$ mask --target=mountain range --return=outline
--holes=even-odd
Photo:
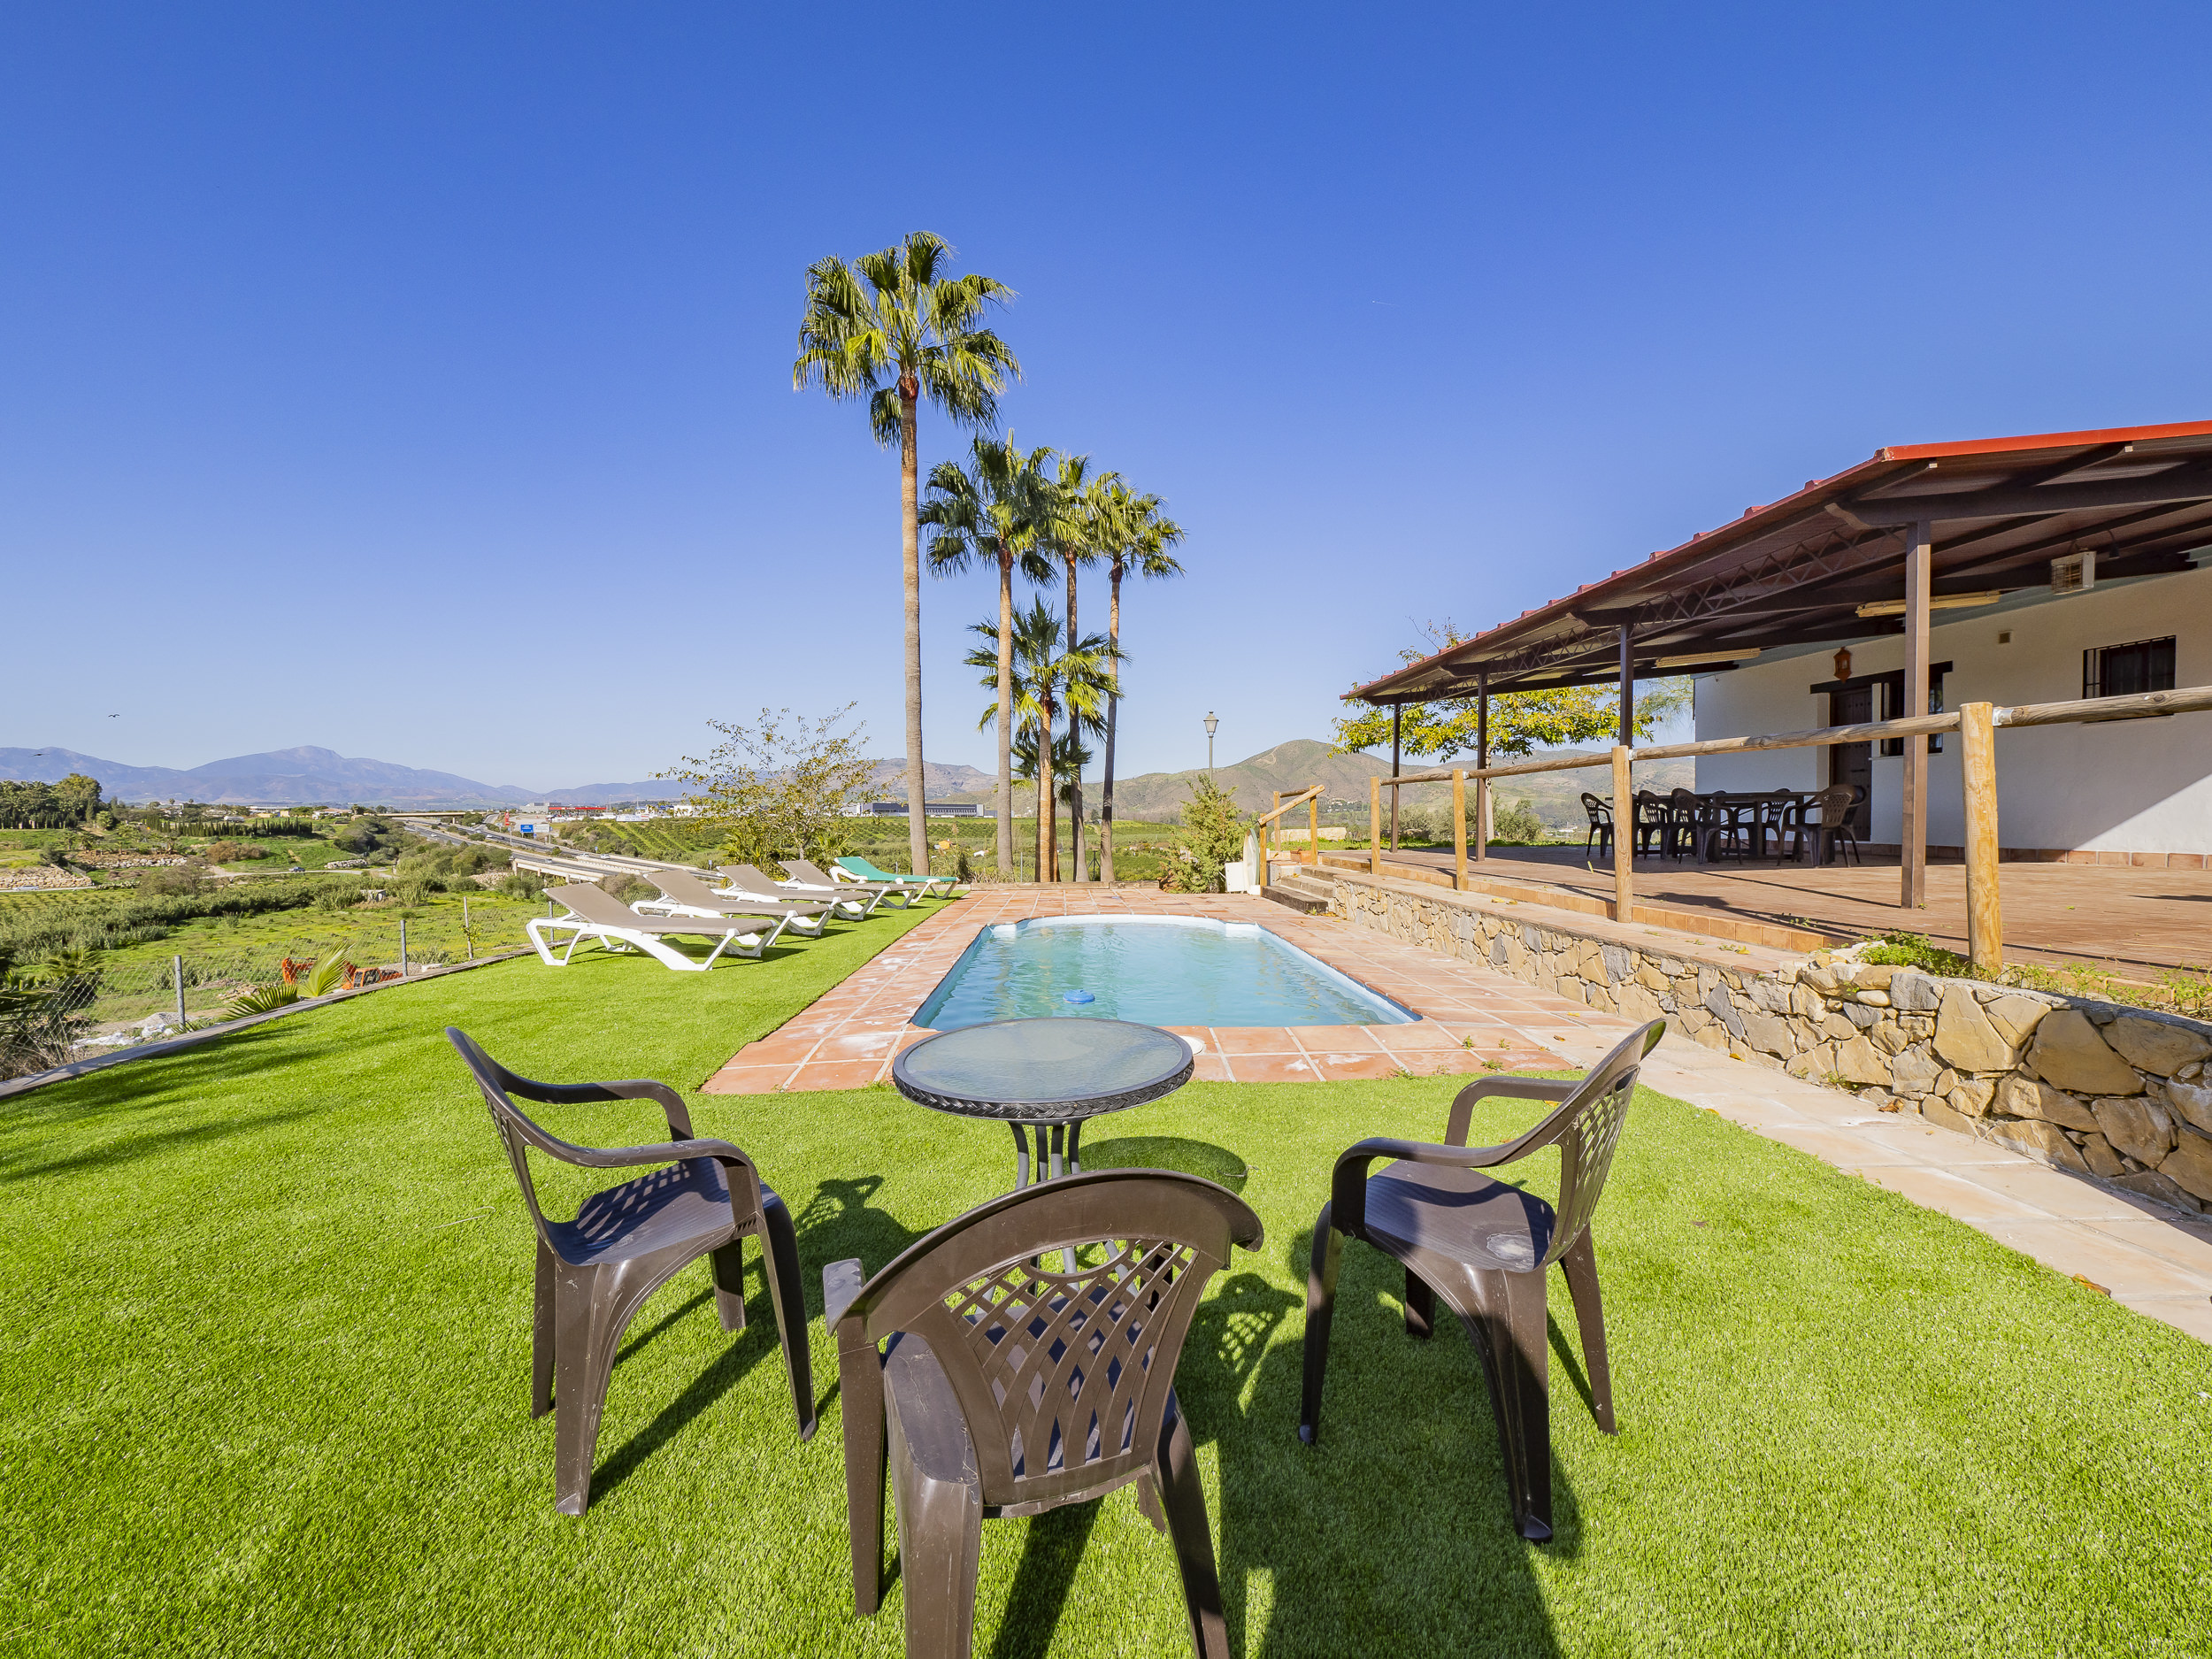
[[[176,799],[228,805],[370,804],[405,809],[514,806],[538,803],[589,806],[678,799],[686,788],[667,780],[593,784],[547,791],[501,785],[306,746],[215,761],[188,770],[131,765],[50,745],[44,749],[0,749],[0,780],[54,782],[73,772],[90,775],[110,796],[127,801]],[[1387,761],[1365,754],[1336,754],[1322,741],[1294,740],[1216,770],[1215,778],[1247,811],[1265,810],[1277,790],[1290,794],[1320,783],[1325,796],[1364,810],[1371,778],[1388,773]],[[1167,820],[1178,815],[1203,769],[1121,777],[1116,783],[1117,816]],[[1578,795],[1599,773],[1556,772],[1501,783],[1499,800],[1526,799],[1546,822],[1562,826],[1581,821]],[[976,800],[989,808],[995,775],[970,765],[926,763],[926,790],[932,800]],[[1649,762],[1639,768],[1638,787],[1663,789],[1689,783],[1692,762]],[[875,760],[874,786],[878,799],[902,798],[903,759]],[[1448,785],[1409,786],[1405,804],[1440,804],[1448,799]],[[1016,785],[1016,810],[1034,812],[1033,786]],[[1096,810],[1097,783],[1087,782],[1086,807]]]

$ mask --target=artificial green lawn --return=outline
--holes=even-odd
[[[756,1263],[748,1332],[724,1335],[696,1265],[640,1314],[611,1386],[588,1516],[552,1511],[552,1422],[526,1416],[532,1239],[511,1173],[442,1026],[461,1024],[514,1069],[549,1079],[658,1076],[688,1088],[919,918],[896,914],[700,977],[593,952],[557,972],[526,959],[382,993],[0,1103],[5,1272],[0,1282],[0,1653],[649,1655],[899,1653],[899,1592],[868,1622],[850,1615],[833,1359],[818,1320],[820,1265],[855,1254],[872,1266],[1010,1178],[1005,1131],[925,1113],[889,1091],[697,1100],[697,1129],[748,1147],[798,1217],[822,1429],[797,1443]],[[1955,1223],[1674,1101],[1640,1098],[1597,1222],[1623,1432],[1598,1435],[1581,1401],[1571,1318],[1554,1340],[1556,1543],[1525,1546],[1508,1524],[1489,1408],[1467,1341],[1450,1325],[1425,1346],[1402,1336],[1395,1278],[1372,1251],[1348,1247],[1322,1445],[1295,1440],[1304,1251],[1334,1152],[1362,1133],[1435,1134],[1452,1079],[1192,1087],[1093,1136],[1179,1136],[1240,1153],[1267,1241],[1217,1279],[1184,1355],[1178,1386],[1201,1448],[1235,1651],[1254,1654],[2197,1653],[2212,1642],[2204,1489],[2212,1350],[2087,1292]],[[1187,1653],[1171,1555],[1123,1492],[1099,1505],[987,1525],[979,1655]],[[651,1110],[622,1104],[548,1113],[557,1133],[610,1144],[657,1137]],[[1477,1125],[1502,1134],[1537,1109],[1490,1102]]]

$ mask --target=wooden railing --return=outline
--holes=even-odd
[[[2212,685],[2110,697],[2003,707],[1970,702],[1956,711],[1793,732],[1632,748],[1617,745],[1606,754],[1553,757],[1477,769],[1435,769],[1373,779],[1371,793],[1370,873],[1381,874],[1381,790],[1424,783],[1451,781],[1455,832],[1455,887],[1463,889],[1468,880],[1464,789],[1470,778],[1477,783],[1477,822],[1486,823],[1487,788],[1494,779],[1609,765],[1613,780],[1615,920],[1632,919],[1634,826],[1631,767],[1634,762],[1901,739],[1956,731],[1961,733],[1970,955],[1977,965],[1992,971],[2001,965],[2002,926],[1998,877],[1999,852],[1993,732],[1998,728],[2124,721],[2212,710]],[[1479,835],[1475,859],[1486,859],[1486,839]]]
[[[1259,817],[1255,823],[1258,857],[1255,885],[1265,886],[1271,856],[1270,843],[1273,828],[1279,829],[1279,820],[1284,813],[1302,803],[1308,807],[1309,830],[1308,864],[1317,866],[1319,856],[1318,801],[1324,792],[1323,786],[1317,786],[1287,795],[1282,791],[1274,792],[1275,805],[1271,811]]]

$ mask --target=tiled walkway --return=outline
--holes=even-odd
[[[1306,1080],[1588,1066],[1616,1043],[1631,1022],[1536,990],[1506,976],[1325,917],[1307,917],[1245,896],[1179,897],[1145,891],[1008,887],[986,889],[941,911],[774,1033],[746,1047],[703,1086],[711,1094],[859,1087],[886,1076],[896,1050],[926,1035],[910,1018],[982,926],[1041,914],[1187,914],[1257,923],[1425,1017],[1413,1025],[1292,1029],[1182,1027],[1200,1050],[1196,1077],[1216,1080]],[[1765,1070],[1671,1034],[1643,1067],[1645,1083],[1948,1214],[2149,1316],[2212,1342],[2212,1219],[2187,1218],[1991,1145],[1906,1118],[1870,1113],[1851,1095]]]
[[[1145,890],[1008,886],[987,888],[939,912],[776,1032],[743,1048],[703,1086],[709,1094],[853,1088],[886,1078],[897,1050],[931,1033],[911,1025],[911,1017],[982,927],[1037,916],[1173,914],[1256,923],[1425,1018],[1411,1024],[1307,1027],[1177,1027],[1198,1049],[1195,1077],[1202,1081],[1325,1080],[1556,1066],[1560,1057],[1526,1031],[1578,1010],[1575,1005],[1490,972],[1322,917],[1303,917],[1271,902],[1242,895],[1179,896]]]

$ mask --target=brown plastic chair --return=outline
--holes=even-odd
[[[826,1318],[838,1341],[855,1606],[864,1617],[879,1605],[886,1461],[894,1491],[909,1657],[970,1655],[983,1519],[1037,1514],[1136,1484],[1143,1514],[1175,1542],[1194,1650],[1202,1659],[1226,1659],[1226,1633],[1202,1488],[1172,1383],[1179,1354],[1205,1284],[1236,1245],[1253,1250],[1262,1242],[1261,1221],[1240,1199],[1207,1180],[1168,1171],[1130,1169],[1071,1176],[1003,1195],[936,1229],[864,1283],[856,1259],[825,1268]],[[1068,1250],[1104,1259],[1067,1273],[1047,1271],[1041,1260]]]
[[[1332,1195],[1315,1225],[1309,1286],[1300,1438],[1317,1442],[1341,1239],[1362,1239],[1397,1260],[1406,1270],[1405,1325],[1409,1335],[1430,1336],[1437,1295],[1458,1316],[1481,1357],[1495,1415],[1513,1517],[1521,1537],[1540,1542],[1552,1537],[1546,1268],[1561,1262],[1576,1310],[1595,1419],[1603,1432],[1616,1432],[1597,1271],[1589,1230],[1642,1060],[1664,1032],[1663,1021],[1652,1021],[1634,1031],[1579,1082],[1488,1077],[1459,1092],[1451,1108],[1444,1145],[1369,1138],[1347,1149],[1335,1164]],[[1502,1146],[1469,1148],[1466,1140],[1473,1103],[1491,1095],[1560,1102],[1559,1107],[1527,1133]],[[1509,1164],[1553,1143],[1562,1148],[1558,1209],[1517,1187],[1475,1172]],[[1378,1157],[1400,1161],[1371,1178],[1367,1166]]]
[[[619,1340],[640,1306],[675,1273],[703,1255],[710,1256],[718,1313],[726,1332],[744,1328],[742,1240],[751,1234],[764,1240],[764,1267],[803,1442],[816,1430],[804,1304],[794,1227],[788,1211],[741,1150],[722,1140],[694,1139],[687,1110],[675,1090],[652,1080],[558,1085],[534,1081],[507,1071],[457,1028],[445,1033],[473,1074],[507,1151],[539,1236],[533,1333],[532,1417],[557,1411],[556,1509],[577,1516],[586,1510],[606,1391]],[[604,1149],[572,1145],[547,1133],[513,1105],[513,1096],[559,1104],[650,1099],[663,1109],[672,1141],[667,1143]],[[568,1164],[595,1169],[667,1165],[589,1197],[572,1222],[549,1221],[540,1207],[526,1157],[532,1148]]]

